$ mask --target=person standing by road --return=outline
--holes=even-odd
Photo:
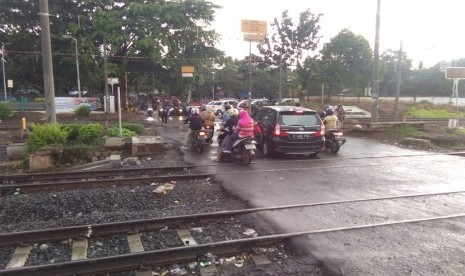
[[[342,128],[343,127],[343,123],[345,120],[345,111],[341,103],[339,103],[335,111],[338,118],[338,128]]]
[[[167,102],[165,102],[162,107],[162,113],[161,111],[162,119],[162,123],[168,124],[167,123],[167,122],[169,114],[169,110],[170,108]]]

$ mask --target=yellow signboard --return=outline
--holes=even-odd
[[[265,41],[265,35],[263,34],[244,34],[244,41],[251,42],[258,42],[260,43]]]
[[[267,34],[267,23],[266,21],[248,20],[241,20],[241,32],[245,33],[260,34]]]
[[[194,66],[182,66],[181,71],[181,73],[192,73],[196,72],[194,70]]]

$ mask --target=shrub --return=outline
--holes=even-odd
[[[76,116],[82,116],[80,117],[89,116],[90,112],[91,112],[91,108],[89,106],[85,105],[83,105],[79,106],[74,112]]]
[[[136,132],[133,131],[126,128],[122,128],[122,136],[126,138],[128,138],[133,137],[137,135]],[[108,129],[108,136],[113,137],[119,137],[119,127],[112,127]]]
[[[103,137],[104,133],[103,127],[99,124],[95,123],[89,123],[91,124],[86,124],[81,126],[79,129],[79,140],[83,142],[84,143],[95,143],[98,139]]]
[[[68,132],[68,136],[67,139],[68,143],[73,143],[78,141],[79,139],[79,129],[81,128],[82,124],[75,123],[77,124],[67,124],[61,125],[61,128]]]
[[[31,130],[28,135],[26,145],[27,153],[32,153],[44,146],[49,145],[55,145],[62,146],[66,143],[67,139],[68,132],[64,129],[58,124],[47,124],[39,125],[33,124],[31,126]]]
[[[12,113],[10,109],[6,104],[2,103],[0,103],[0,119],[5,119],[11,116]]]
[[[128,130],[130,130],[134,132],[139,135],[144,134],[146,130],[144,126],[145,125],[134,123],[124,123],[123,122],[122,127]],[[113,126],[116,127],[120,127],[118,126]]]

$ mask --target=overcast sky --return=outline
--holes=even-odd
[[[464,17],[465,9],[465,0],[381,0],[380,55],[387,49],[393,49],[398,50],[402,40],[404,50],[409,58],[413,59],[413,64],[416,68],[421,60],[427,68],[441,61],[450,61],[454,59],[465,58],[465,21]],[[216,11],[216,19],[213,27],[223,36],[219,48],[234,58],[244,58],[249,52],[248,42],[244,42],[240,27],[240,19],[261,20],[271,23],[274,17],[280,18],[283,11],[287,9],[290,16],[297,18],[301,11],[308,9],[314,14],[321,14],[320,23],[321,46],[345,28],[349,29],[357,35],[361,35],[367,39],[374,50],[376,14],[377,0],[234,0],[210,0],[214,3],[224,7]],[[258,53],[253,42],[252,44],[252,53]],[[268,26],[268,31],[272,30]]]

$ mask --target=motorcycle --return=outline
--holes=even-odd
[[[203,129],[196,131],[192,131],[190,142],[189,144],[190,144],[191,149],[197,151],[195,152],[201,153],[203,152],[203,148],[205,141],[206,137],[207,139],[207,134],[205,130]]]
[[[205,142],[208,143],[212,143],[213,141],[214,131],[212,130],[214,130],[212,125],[209,125],[205,124],[204,123],[203,128],[206,133],[206,137]]]
[[[152,107],[148,107],[147,110],[147,116],[149,117],[153,116],[153,108]]]
[[[342,130],[338,129],[327,129],[325,132],[325,151],[335,154],[337,153],[342,145],[345,144],[346,140],[344,137]]]
[[[224,153],[220,155],[220,161],[230,161],[242,164],[243,165],[249,165],[256,155],[256,146],[257,142],[248,136],[244,138],[240,138],[234,141],[232,150],[230,154],[226,154]]]

